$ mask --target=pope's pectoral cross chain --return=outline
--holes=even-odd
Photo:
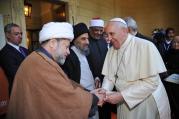
[[[114,76],[115,78],[115,84],[116,82],[116,81],[118,78],[117,72]]]

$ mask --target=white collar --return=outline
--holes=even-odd
[[[7,45],[8,44],[13,47],[19,51],[19,46],[17,45],[12,44],[12,43],[7,41]]]
[[[83,54],[82,54],[80,50],[74,45],[74,46],[71,47],[71,48],[75,53],[78,57],[87,57]]]
[[[71,47],[72,50],[77,52],[81,54],[80,50],[74,45]]]
[[[165,40],[166,43],[169,44],[173,41],[171,40]]]

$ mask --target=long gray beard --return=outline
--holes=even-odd
[[[78,47],[77,47],[83,55],[88,56],[90,52],[89,47],[84,47],[86,48],[82,49]]]

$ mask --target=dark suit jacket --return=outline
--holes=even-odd
[[[155,45],[155,42],[150,38],[146,36],[145,36],[142,34],[138,32],[137,33],[135,36],[140,38],[145,39],[154,43]]]
[[[70,51],[70,55],[68,55],[66,59],[64,64],[61,66],[64,71],[68,76],[70,79],[80,84],[81,73],[80,62],[77,56],[73,50],[71,48]],[[91,66],[89,63],[89,65],[91,71]]]
[[[107,44],[105,40],[103,39],[98,40],[94,39],[91,37],[89,38],[89,42],[90,54],[87,56],[88,60],[88,61],[91,67],[93,75],[94,75],[94,79],[95,77],[99,77],[101,79],[101,83],[103,78],[102,71],[102,70],[106,54],[108,49],[107,48]]]
[[[9,87],[9,91],[11,92],[12,87],[14,78],[19,66],[20,66],[21,63],[25,58],[22,54],[13,47],[11,45],[7,44],[6,44],[0,52],[0,61],[2,68],[3,68],[8,79]],[[28,56],[28,52],[26,48],[23,48],[23,50]]]
[[[165,64],[166,66],[168,59],[168,57],[167,56],[169,52],[172,48],[172,46],[173,45],[169,44],[167,50],[166,48],[165,44],[166,45],[165,41],[162,42],[157,44],[156,45],[162,57]]]
[[[70,55],[68,55],[66,59],[64,64],[61,66],[64,71],[68,76],[71,80],[73,80],[78,83],[80,84],[81,69],[80,68],[80,62],[77,56],[73,50],[71,48],[70,50]]]
[[[169,75],[175,73],[179,74],[179,50],[174,49],[170,49],[168,52],[168,54],[166,56],[167,61],[166,65]]]

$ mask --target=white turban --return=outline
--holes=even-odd
[[[73,32],[73,28],[72,25],[66,22],[50,22],[48,23],[43,25],[42,29],[39,34],[39,41],[41,44],[44,40],[45,41],[49,39],[56,38],[65,38],[70,40],[71,41],[73,40],[74,36]]]
[[[94,19],[90,20],[90,27],[104,27],[104,21],[101,19]]]
[[[121,18],[114,18],[109,21],[120,22],[124,24],[127,25],[127,23]]]

